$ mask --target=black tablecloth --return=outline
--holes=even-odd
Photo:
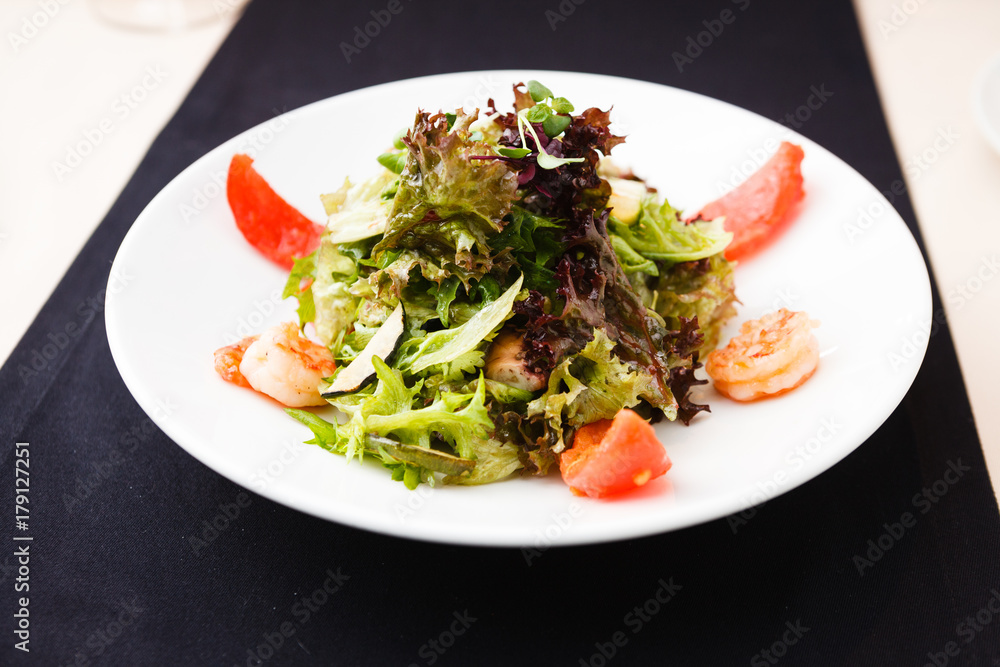
[[[935,328],[922,369],[903,403],[864,445],[821,477],[740,517],[625,543],[551,549],[530,560],[521,550],[453,547],[396,539],[321,521],[253,495],[206,468],[165,437],[138,408],[115,370],[104,332],[103,299],[110,263],[128,227],[151,198],[188,164],[221,142],[285,109],[372,84],[446,71],[517,67],[589,71],[649,80],[705,93],[788,123],[832,150],[884,191],[902,181],[850,3],[746,0],[646,4],[589,0],[453,4],[380,0],[364,4],[254,0],[0,373],[3,472],[0,572],[1,661],[8,664],[237,665],[308,663],[353,665],[620,664],[1000,665],[999,518],[947,325]],[[30,442],[30,530],[15,528],[15,442]],[[30,654],[15,649],[19,597],[29,597]],[[918,239],[912,208],[905,195],[890,196]],[[378,35],[345,48],[370,21],[381,21]],[[829,93],[818,109],[801,112],[816,89]],[[19,574],[17,550],[29,545],[29,575]]]

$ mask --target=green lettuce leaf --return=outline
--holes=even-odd
[[[651,307],[665,319],[672,329],[680,329],[680,317],[697,318],[698,324],[704,336],[704,342],[697,348],[702,358],[718,344],[721,327],[736,314],[736,301],[733,274],[733,265],[725,259],[721,253],[698,261],[680,263],[665,267],[658,278],[649,279],[652,295]]]
[[[354,242],[384,233],[392,202],[381,197],[383,192],[395,178],[394,174],[387,170],[383,170],[376,176],[354,185],[347,178],[339,191],[320,196],[328,215],[327,232],[332,243],[343,243]]]
[[[476,442],[487,438],[489,430],[493,428],[485,403],[486,390],[484,379],[480,378],[474,393],[441,392],[431,404],[423,408],[398,410],[387,414],[381,410],[375,414],[368,415],[365,421],[367,432],[383,435],[395,435],[401,442],[422,447],[430,447],[430,433],[437,433],[454,448],[457,455],[464,458],[476,460]],[[391,369],[382,364],[376,365],[380,383],[396,383],[402,386],[402,379],[398,374],[390,378]]]
[[[352,287],[358,280],[359,270],[355,261],[339,252],[337,247],[330,239],[327,234],[321,240],[320,246],[314,254],[315,278],[309,289],[313,308],[313,316],[308,320],[303,319],[303,315],[309,315],[308,306],[303,310],[303,299],[300,298],[299,312],[300,322],[314,321],[317,335],[322,342],[329,347],[335,346],[336,341],[341,340],[355,322],[361,299],[352,292]],[[293,285],[293,277],[290,276],[286,291]],[[292,275],[298,266],[297,262]]]
[[[488,238],[503,230],[503,218],[509,212],[516,194],[518,176],[501,161],[472,159],[478,157],[492,155],[492,148],[482,141],[475,140],[468,127],[476,118],[464,113],[457,114],[452,125],[444,114],[431,115],[422,112],[417,115],[413,128],[404,140],[409,152],[392,205],[384,237],[374,248],[373,257],[382,264],[382,256],[393,250],[406,249],[435,259],[436,263],[449,270],[451,265],[463,269],[468,276],[460,276],[466,284],[469,277],[482,278],[493,266]],[[397,270],[396,279],[403,277]]]
[[[345,454],[344,440],[338,424],[329,422],[309,411],[286,407],[285,412],[290,416],[309,428],[315,436],[304,443],[314,444],[332,453]],[[419,466],[406,463],[388,453],[384,447],[367,446],[363,451],[381,461],[383,465],[391,470],[393,480],[403,482],[412,491],[423,481],[434,483],[435,479],[431,472]]]
[[[565,357],[551,373],[546,393],[528,404],[528,416],[543,415],[558,438],[557,444],[551,448],[556,454],[565,448],[563,429],[566,425],[575,428],[603,419],[612,419],[621,408],[637,406],[641,397],[653,388],[653,380],[650,375],[621,361],[613,352],[615,345],[602,329],[594,329],[594,338],[579,353]]]
[[[399,459],[391,456],[392,449],[378,448],[368,435],[389,436],[404,444],[406,450],[415,447],[430,449],[434,438],[451,447],[459,458],[477,461],[476,467],[469,475],[451,476],[445,481],[461,483],[484,483],[508,475],[521,466],[512,464],[510,453],[517,462],[516,450],[488,440],[493,427],[486,403],[486,381],[481,375],[471,391],[453,392],[439,391],[429,403],[422,398],[423,382],[419,379],[410,388],[405,383],[403,374],[375,357],[372,361],[378,380],[373,390],[331,398],[330,403],[348,415],[347,421],[341,425],[327,422],[307,411],[287,409],[290,415],[310,427],[316,437],[313,442],[350,459],[374,453],[385,464],[400,465]],[[406,456],[406,469],[399,471],[399,480],[414,484],[419,481],[429,481],[430,470],[412,464],[420,457]],[[415,479],[413,469],[419,473]]]
[[[702,356],[716,346],[722,325],[735,314],[735,297],[731,264],[724,259],[722,252],[733,236],[723,230],[721,220],[683,223],[678,212],[665,201],[657,206],[654,194],[643,197],[637,221],[629,226],[612,217],[614,232],[610,237],[615,252],[634,289],[641,297],[645,305],[664,318],[667,326],[675,331],[681,328],[680,318],[696,318],[703,335],[703,342],[694,349]]]
[[[562,225],[557,221],[532,213],[520,206],[514,205],[511,210],[510,220],[502,232],[489,241],[495,252],[506,250],[512,253],[525,278],[524,286],[530,290],[536,290],[550,296],[554,294],[558,284],[555,275],[555,260],[564,252],[564,246],[558,239],[562,234]]]
[[[456,297],[460,281],[455,276],[451,276],[443,281],[438,288],[432,290],[435,296],[437,304],[435,309],[441,323],[446,327],[450,326],[450,306]]]
[[[506,320],[513,314],[513,304],[521,288],[523,277],[519,276],[513,285],[500,297],[482,309],[462,325],[430,333],[423,337],[410,339],[401,346],[398,356],[400,367],[412,373],[452,362],[475,350],[485,341],[489,340]]]
[[[681,220],[679,213],[665,200],[659,205],[654,194],[643,197],[637,220],[631,224],[626,224],[611,216],[614,233],[633,249],[648,259],[681,262],[701,259],[722,252],[732,239],[732,233],[724,230],[721,221],[698,221],[687,224]]]
[[[390,368],[380,359],[375,356],[372,360],[378,380],[372,393],[348,394],[329,399],[329,402],[349,416],[348,422],[336,426],[337,436],[336,449],[349,459],[363,456],[365,449],[365,437],[368,432],[376,432],[368,426],[368,420],[374,416],[399,413],[409,411],[421,389],[421,382],[415,383],[413,387],[407,387],[399,371]],[[429,434],[423,433],[412,439],[400,437],[401,441],[418,446],[430,447]],[[381,436],[390,432],[379,432]],[[408,432],[406,436],[414,436]]]
[[[609,234],[612,247],[624,272],[631,277],[634,273],[643,273],[650,276],[658,276],[658,270],[655,261],[645,257],[632,248],[622,237],[614,234]]]
[[[316,313],[314,295],[312,288],[316,273],[316,261],[318,250],[303,258],[296,258],[282,293],[282,298],[296,297],[298,301],[297,314],[301,328],[315,319]]]
[[[512,386],[502,382],[487,379],[486,382],[488,393],[499,402],[504,404],[517,403],[526,403],[532,400],[533,396],[532,392]]]
[[[507,477],[522,467],[517,448],[513,445],[492,439],[476,439],[471,442],[472,451],[477,462],[476,466],[469,474],[460,476],[446,476],[444,482],[465,485],[475,485],[491,483]]]
[[[476,462],[434,449],[420,447],[406,444],[392,438],[370,434],[365,434],[365,453],[378,459],[392,471],[392,479],[403,482],[411,490],[424,480],[432,485],[437,481],[433,473],[446,474],[446,479],[458,483],[471,478],[470,474],[476,467]],[[314,437],[306,444],[315,444],[333,453],[343,453],[338,447],[341,440],[336,423],[329,422],[310,412],[303,410],[287,408],[285,412],[313,431]]]

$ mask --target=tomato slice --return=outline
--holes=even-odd
[[[248,242],[270,259],[288,269],[292,268],[294,258],[305,257],[317,248],[324,228],[308,219],[276,193],[267,182],[252,166],[253,159],[245,154],[235,154],[230,164],[227,181],[227,197],[238,227]]]
[[[560,456],[560,473],[574,494],[600,498],[625,492],[642,486],[667,472],[672,465],[652,426],[631,409],[621,409],[613,420],[603,420],[584,426],[575,433],[573,447]]]
[[[793,205],[803,197],[803,180],[800,167],[804,154],[802,147],[788,142],[782,142],[777,151],[763,166],[742,184],[721,198],[706,205],[697,216],[708,221],[725,215],[724,228],[735,236],[725,252],[726,259],[732,260],[748,256],[759,249],[777,235],[792,218],[789,214]]]

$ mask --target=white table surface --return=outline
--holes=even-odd
[[[53,16],[41,16],[38,0],[5,0],[0,6],[0,90],[6,91],[0,139],[16,159],[0,160],[0,310],[4,313],[0,336],[0,361],[6,359],[71,263],[125,185],[155,137],[176,110],[236,20],[236,11],[201,26],[173,32],[127,31],[98,19],[88,0],[62,0]],[[995,386],[1000,370],[996,339],[1000,316],[1000,275],[983,280],[1000,253],[1000,156],[992,151],[974,122],[969,99],[975,76],[990,57],[1000,52],[1000,4],[992,0],[933,1],[929,0],[856,0],[855,4],[891,132],[944,302],[994,487],[1000,486],[1000,421]],[[970,298],[956,296],[963,286]]]
[[[0,5],[0,87],[5,102],[0,106],[0,142],[12,159],[0,160],[0,306],[0,361],[6,359],[133,173],[154,139],[176,110],[237,19],[237,12],[228,12],[201,26],[174,32],[129,31],[102,21],[93,9],[90,0],[54,0],[50,4],[59,9],[49,18],[36,0],[4,0]]]
[[[1000,4],[992,0],[955,0],[947,3],[924,0],[855,0],[855,5],[893,140],[928,252],[954,341],[995,492],[1000,486],[1000,408],[997,384],[1000,373],[997,332],[1000,327],[1000,275],[993,267],[1000,258],[1000,155],[992,149],[974,121],[971,99],[976,75],[989,60],[1000,52]]]

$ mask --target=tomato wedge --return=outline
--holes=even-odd
[[[267,182],[252,166],[253,159],[245,154],[235,154],[230,164],[227,181],[227,197],[238,227],[248,242],[270,259],[288,269],[292,268],[294,258],[306,257],[317,248],[324,228],[308,219],[276,193]]]
[[[584,426],[575,433],[573,447],[560,456],[560,473],[574,494],[600,498],[625,492],[642,486],[667,472],[672,465],[652,426],[631,409],[621,409],[613,420],[603,420]]]
[[[790,208],[803,197],[803,180],[800,167],[804,154],[802,147],[788,142],[782,142],[777,151],[763,166],[742,184],[721,198],[706,205],[697,216],[708,221],[725,215],[724,228],[735,236],[725,252],[726,259],[732,260],[748,256],[762,247],[791,221]]]

